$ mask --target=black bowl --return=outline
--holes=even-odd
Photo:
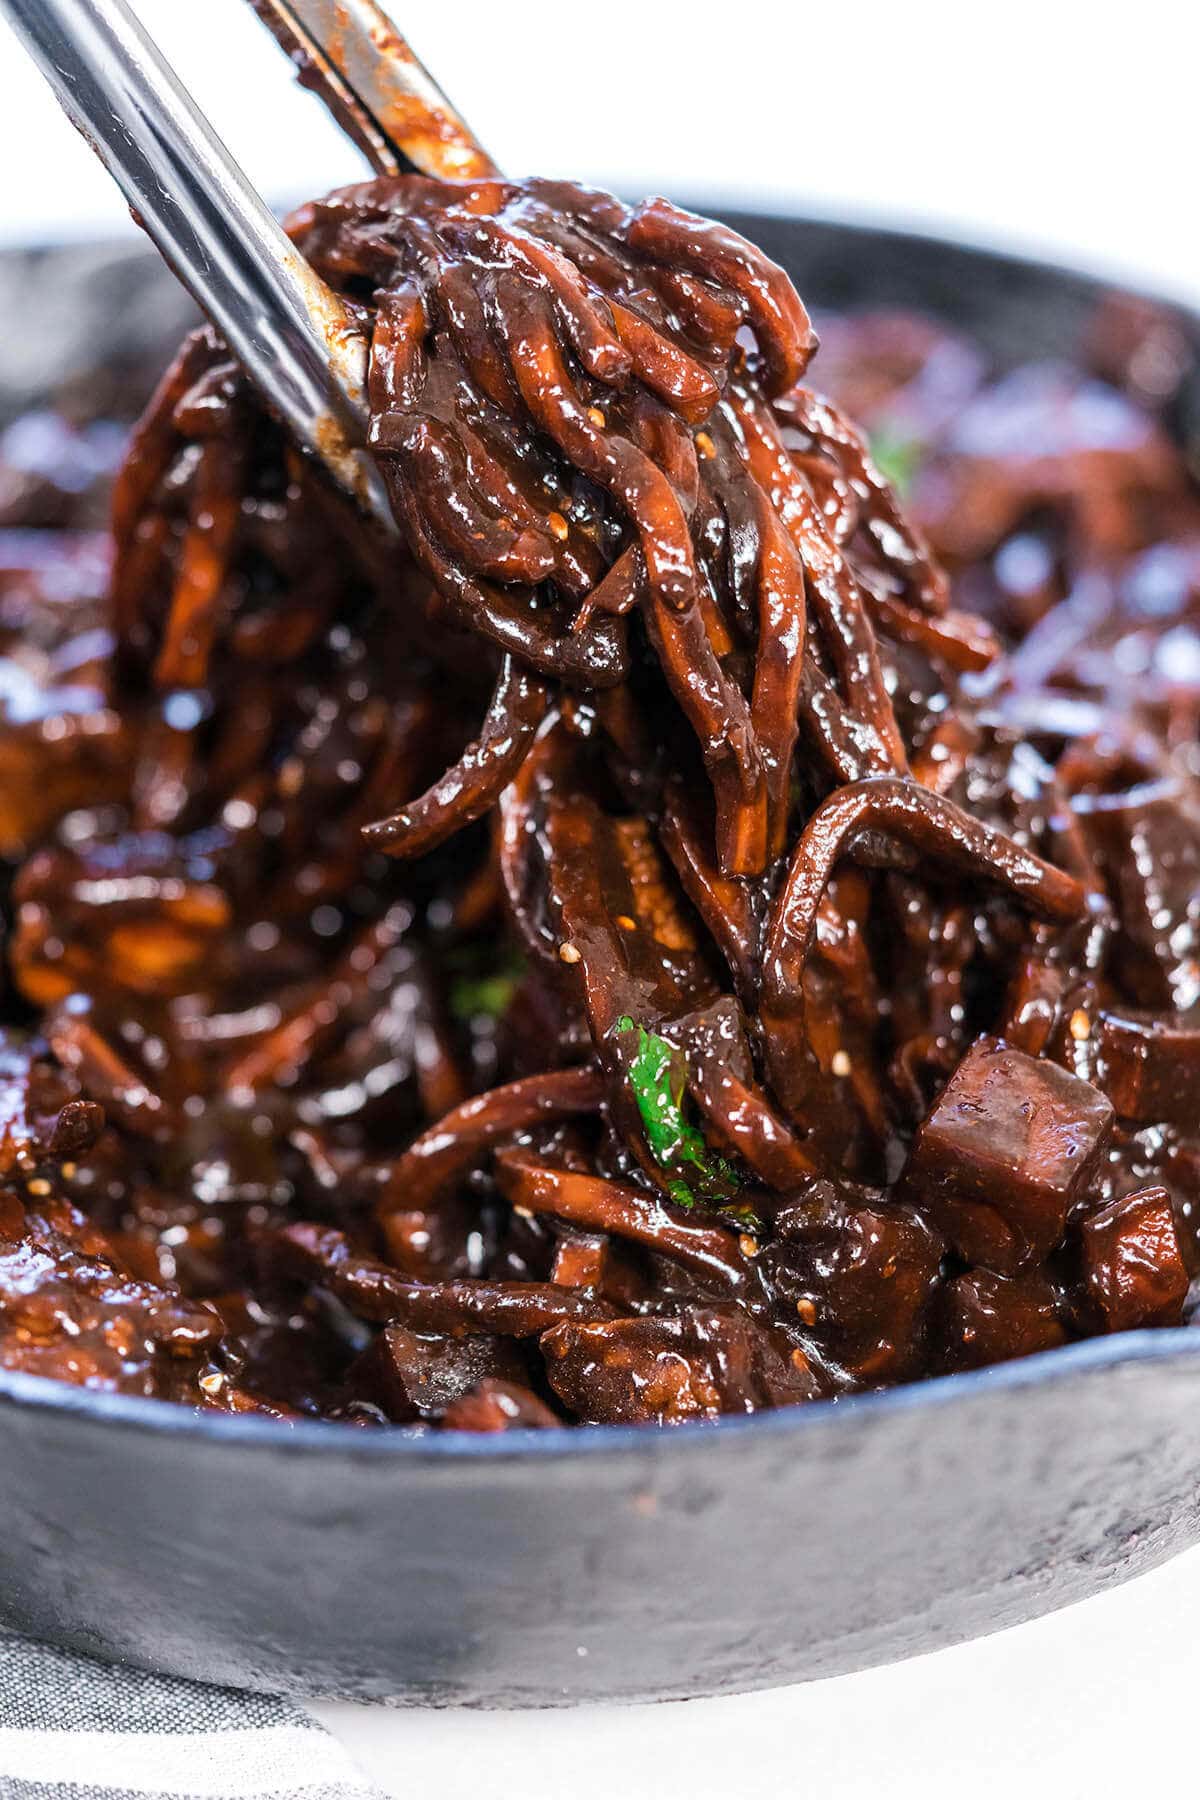
[[[31,1377],[0,1375],[0,1624],[28,1635],[176,1674],[247,1687],[437,1704],[540,1705],[712,1694],[823,1676],[895,1659],[1003,1627],[1101,1590],[1200,1540],[1200,1332],[1176,1330],[1095,1340],[1012,1364],[868,1397],[671,1430],[605,1427],[485,1438],[453,1433],[418,1441],[310,1421],[290,1427],[87,1393]],[[1101,288],[1086,278],[1014,258],[896,233],[743,215],[733,221],[789,267],[806,297],[821,306],[908,305],[963,326],[1004,361],[1073,353]],[[0,314],[21,332],[35,288],[60,323],[26,364],[51,388],[78,378],[97,347],[135,367],[148,342],[174,336],[187,309],[151,257],[76,249],[0,258]],[[0,414],[35,397],[31,386],[0,366]],[[1200,378],[1180,408],[1180,432],[1200,421]],[[1200,367],[1200,323],[1181,318]]]

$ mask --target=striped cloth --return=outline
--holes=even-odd
[[[0,1800],[170,1800],[176,1796],[223,1800],[380,1800],[379,1792],[361,1775],[346,1750],[308,1714],[284,1699],[198,1685],[83,1659],[15,1638],[0,1636]]]

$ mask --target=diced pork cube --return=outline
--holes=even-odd
[[[942,1308],[943,1342],[946,1367],[955,1370],[977,1367],[1057,1347],[1067,1340],[1061,1297],[1043,1273],[1032,1270],[1008,1279],[986,1270],[975,1270],[957,1277],[946,1286]]]
[[[1086,1191],[1112,1129],[1114,1114],[1110,1102],[1095,1086],[1050,1062],[1032,1057],[993,1038],[982,1037],[966,1053],[915,1138],[905,1177],[906,1192],[922,1205],[964,1260],[1006,1276],[1042,1261],[1060,1239],[1073,1205]]]
[[[481,1335],[447,1338],[423,1336],[394,1323],[385,1327],[347,1373],[348,1394],[376,1405],[392,1422],[403,1423],[440,1418],[449,1406],[487,1378],[519,1379],[525,1371],[518,1355],[507,1340]]]
[[[1082,1232],[1084,1269],[1089,1296],[1110,1331],[1178,1324],[1190,1280],[1181,1255],[1175,1217],[1169,1194],[1161,1187],[1151,1187],[1116,1200],[1085,1222]]]

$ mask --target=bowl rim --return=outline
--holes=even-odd
[[[1189,1365],[1200,1361],[1200,1328],[1185,1326],[1127,1331],[1085,1339],[977,1369],[947,1373],[885,1389],[828,1398],[746,1414],[724,1414],[714,1420],[687,1420],[674,1425],[592,1423],[488,1432],[452,1429],[411,1434],[404,1426],[362,1431],[343,1421],[303,1416],[292,1419],[211,1411],[160,1398],[98,1391],[28,1372],[0,1370],[0,1421],[9,1409],[61,1418],[81,1427],[89,1423],[172,1442],[192,1440],[288,1457],[313,1456],[345,1462],[510,1463],[644,1454],[653,1458],[749,1433],[764,1440],[795,1436],[841,1419],[870,1426],[871,1421],[1033,1387],[1044,1387],[1128,1366]]]
[[[1200,1329],[1185,1326],[1102,1334],[985,1367],[943,1374],[883,1389],[676,1425],[591,1423],[490,1432],[455,1429],[414,1433],[402,1426],[362,1431],[342,1421],[304,1416],[283,1419],[256,1414],[229,1414],[153,1397],[99,1391],[40,1375],[0,1368],[0,1420],[9,1410],[54,1416],[82,1429],[89,1423],[172,1442],[218,1443],[262,1454],[370,1462],[484,1464],[665,1454],[750,1433],[758,1439],[789,1438],[841,1418],[865,1422],[1138,1365],[1190,1364],[1200,1358]],[[896,225],[890,218],[793,211],[730,195],[707,201],[707,209],[720,216],[837,231],[851,237],[873,238],[1017,268],[1082,289],[1120,293],[1151,301],[1200,333],[1200,306],[1140,284],[1135,275],[1063,260],[986,237]],[[0,243],[0,259],[86,252],[100,241],[84,239]],[[153,251],[133,240],[107,240],[135,257],[153,257]]]

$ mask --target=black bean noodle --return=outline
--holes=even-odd
[[[211,330],[188,340],[135,430],[114,485],[112,574],[64,475],[87,430],[45,420],[53,451],[34,467],[16,424],[0,442],[1,840],[10,880],[0,1197],[0,1363],[64,1379],[225,1409],[475,1431],[618,1419],[672,1422],[805,1401],[1046,1349],[1087,1333],[1182,1322],[1196,1265],[1200,1094],[1200,803],[1196,790],[1200,506],[1163,421],[1188,362],[1168,315],[1114,301],[1075,368],[1027,365],[996,377],[972,345],[909,316],[830,320],[810,387],[816,335],[787,275],[734,233],[656,199],[637,207],[565,182],[372,180],[302,209],[290,226],[300,250],[351,303],[370,339],[370,435],[404,539],[384,543],[286,440]]]

